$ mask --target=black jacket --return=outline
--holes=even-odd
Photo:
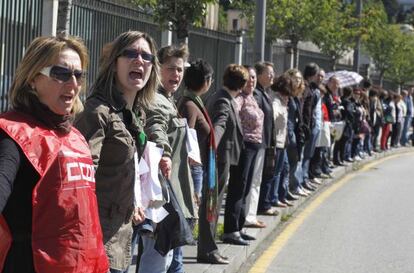
[[[315,83],[308,83],[310,84],[306,84],[306,85],[303,97],[303,108],[302,110],[303,122],[305,130],[306,138],[309,136],[312,129],[315,125],[316,123],[314,115],[315,110],[320,96],[317,91],[318,87]]]
[[[273,109],[272,104],[272,100],[261,85],[257,84],[256,90],[254,90],[254,97],[258,105],[264,113],[263,134],[262,142],[266,149],[272,146],[275,146],[275,142],[274,127]]]
[[[215,138],[217,147],[217,162],[222,163],[230,162],[231,165],[238,165],[240,154],[243,147],[243,133],[240,120],[237,111],[237,106],[235,101],[226,90],[222,89],[212,95],[209,99],[207,105],[208,112],[212,122],[214,129]]]

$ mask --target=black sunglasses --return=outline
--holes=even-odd
[[[121,55],[130,59],[135,59],[139,57],[137,56],[141,56],[142,59],[147,62],[153,62],[155,58],[155,56],[149,53],[144,52],[140,52],[136,50],[132,49],[125,49],[121,54]]]
[[[81,83],[85,77],[86,73],[84,71],[80,70],[72,70],[68,68],[60,66],[54,65],[56,66],[51,66],[43,68],[40,72],[42,74],[46,76],[57,80],[63,82],[67,82],[74,76],[75,76],[77,83]]]

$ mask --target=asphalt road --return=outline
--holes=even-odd
[[[272,256],[270,264],[263,269],[258,269],[261,265],[253,265],[249,272],[286,273],[410,273],[414,272],[414,153],[391,158],[365,170],[359,171],[306,215],[296,228],[292,228],[295,221],[301,217],[300,212],[289,220],[285,228],[279,236],[285,236],[288,240],[279,248],[275,248],[276,257]],[[275,236],[269,240],[269,246],[279,237]],[[264,254],[256,253],[258,258]]]

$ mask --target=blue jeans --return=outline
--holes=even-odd
[[[183,258],[182,247],[178,247],[173,250],[173,255],[171,264],[167,272],[168,273],[182,273],[184,272],[183,265]]]
[[[296,145],[291,145],[293,146],[288,146],[286,150],[287,152],[288,159],[289,165],[289,190],[296,193],[303,180],[302,175],[302,170],[301,166],[302,166],[301,156],[298,154],[303,152],[302,151],[298,151],[298,149],[302,150]]]
[[[163,256],[157,252],[154,248],[155,240],[149,236],[145,235],[141,236],[143,244],[144,249],[142,254],[139,266],[139,273],[163,273],[167,272],[167,271],[170,266],[172,260],[173,254],[172,250],[168,252],[166,256]]]
[[[280,174],[278,192],[278,197],[280,201],[286,201],[287,195],[289,188],[289,170],[290,168],[288,159],[286,149],[283,150],[284,154],[284,159],[281,173]]]
[[[195,166],[190,166],[191,172],[192,177],[194,185],[194,191],[197,195],[197,196],[201,198],[202,189],[203,179],[203,166],[201,165],[193,165]]]
[[[401,145],[406,145],[408,141],[408,131],[411,125],[412,117],[410,116],[406,116],[404,120],[404,122],[401,137]]]
[[[316,146],[316,142],[320,133],[320,128],[313,128],[311,133],[310,138],[305,144],[303,155],[302,167],[303,177],[303,182],[306,182],[309,178],[309,170],[311,158],[313,157],[315,150]]]
[[[271,191],[271,196],[270,200],[272,204],[276,204],[279,199],[278,193],[280,181],[281,179],[281,174],[283,170],[285,158],[286,156],[286,150],[282,148],[278,148],[276,149],[275,170],[275,174],[273,180]]]

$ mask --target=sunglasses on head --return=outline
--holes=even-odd
[[[137,56],[141,56],[142,59],[147,62],[153,62],[155,58],[155,56],[149,53],[144,52],[140,52],[136,50],[132,49],[125,49],[121,54],[121,55],[130,59],[135,59],[139,57]]]
[[[43,68],[40,72],[42,74],[46,76],[57,80],[63,82],[67,82],[74,76],[75,76],[77,83],[81,83],[85,77],[85,72],[81,70],[72,70],[68,68],[60,66],[54,65],[55,66],[51,66]]]

